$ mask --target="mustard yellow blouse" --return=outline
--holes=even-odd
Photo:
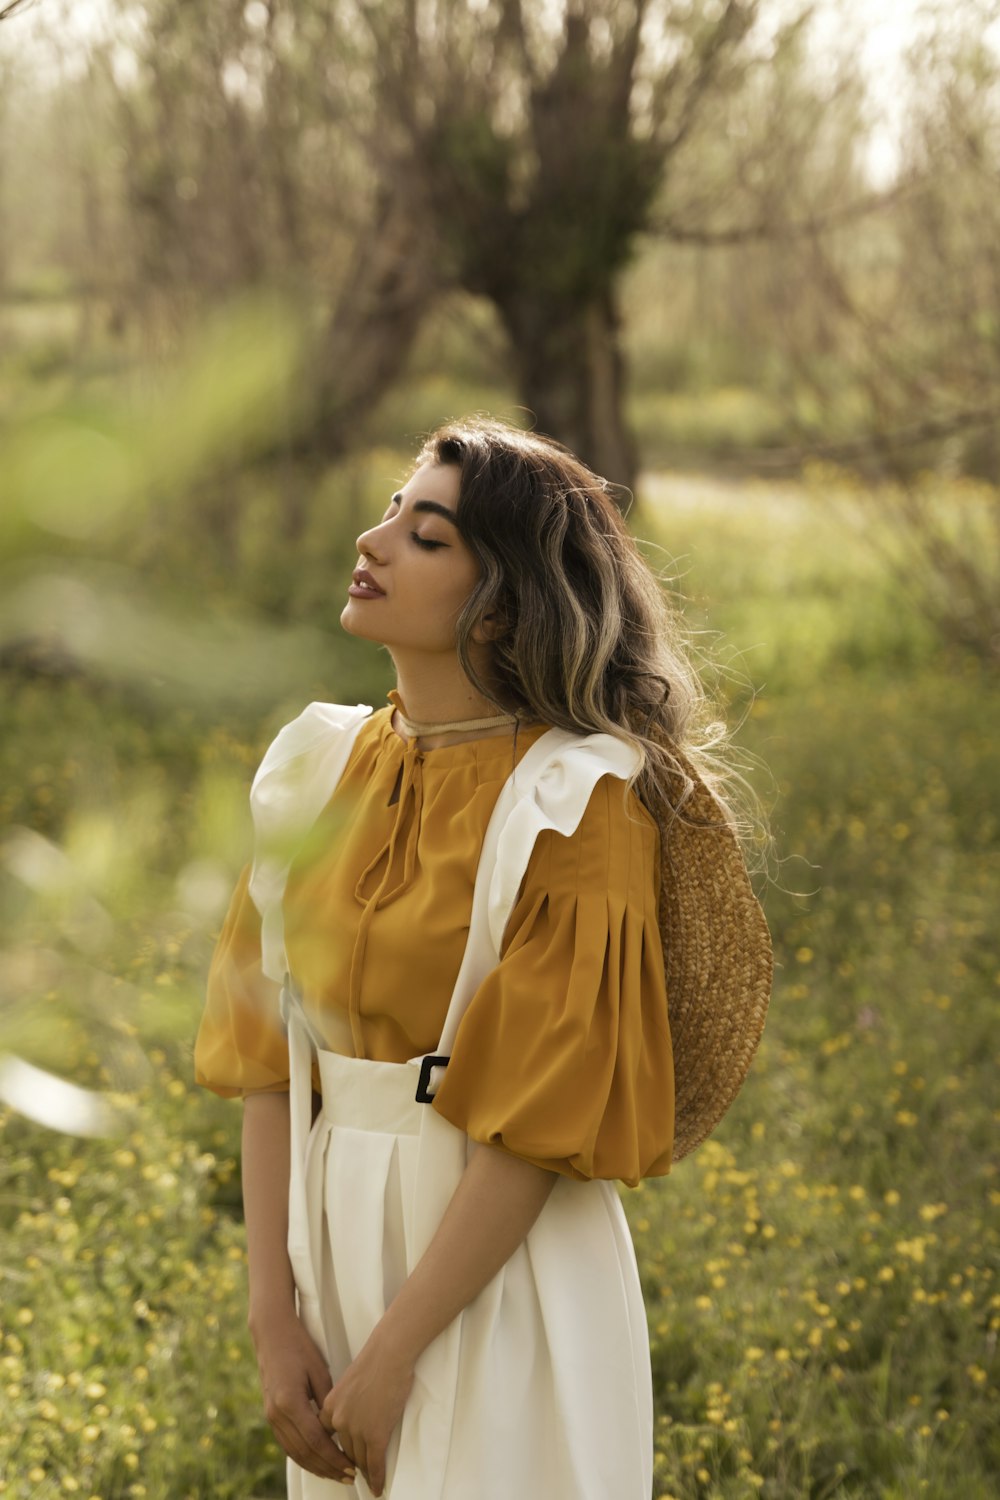
[[[658,831],[651,817],[617,777],[599,780],[576,833],[568,838],[548,829],[539,834],[504,936],[500,961],[473,996],[432,1108],[475,1139],[574,1178],[619,1178],[628,1183],[669,1171],[673,1129],[673,1072],[661,941],[657,925]],[[333,1051],[396,1063],[436,1048],[464,949],[481,844],[497,797],[516,760],[546,731],[543,724],[518,729],[516,752],[506,735],[423,751],[395,734],[387,707],[363,723],[341,780],[289,874],[283,906],[287,957],[315,1025]],[[249,866],[241,875],[210,967],[207,1000],[195,1048],[196,1081],[223,1096],[288,1089],[288,1054],[275,985],[260,969],[260,918],[248,894]]]

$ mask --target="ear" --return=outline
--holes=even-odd
[[[502,623],[498,613],[491,611],[483,616],[472,629],[472,639],[475,644],[486,644],[494,640],[501,633]]]

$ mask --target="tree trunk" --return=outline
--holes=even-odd
[[[357,444],[367,417],[401,373],[423,320],[443,286],[440,271],[414,230],[414,218],[402,192],[386,189],[380,196],[368,227],[358,237],[349,266],[324,330],[318,337],[305,372],[305,386],[301,394],[304,417],[296,431],[280,444],[281,457],[290,467],[283,511],[283,535],[288,542],[298,542],[304,532],[316,476],[324,467],[345,457]]]
[[[381,195],[369,227],[359,238],[324,338],[314,375],[323,447],[340,451],[351,445],[351,433],[400,374],[425,314],[443,286],[431,238],[418,228],[405,196],[391,185]]]
[[[638,468],[636,448],[624,412],[625,373],[620,341],[620,319],[611,290],[585,303],[559,306],[529,289],[519,288],[517,294],[498,308],[510,338],[520,392],[535,417],[537,428],[568,446],[596,472],[613,483],[634,491]]]

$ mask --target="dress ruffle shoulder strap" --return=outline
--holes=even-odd
[[[361,704],[353,706],[314,702],[279,732],[265,754],[251,785],[250,802],[255,834],[254,859],[248,890],[261,916],[262,972],[279,984],[284,982],[288,967],[285,953],[282,903],[290,865],[298,847],[328,801],[340,779],[361,726],[372,713],[372,706]]]
[[[608,734],[578,735],[552,728],[528,750],[500,792],[485,835],[475,885],[469,935],[438,1050],[450,1056],[460,1021],[478,986],[499,960],[505,929],[537,838],[543,831],[552,830],[568,838],[577,830],[598,780],[608,773],[626,781],[638,765],[638,755],[631,745]]]

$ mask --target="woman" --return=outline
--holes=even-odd
[[[332,1482],[405,1500],[648,1500],[652,1478],[652,1400],[647,1338],[636,1267],[614,1182],[667,1173],[673,1157],[674,1079],[660,920],[660,832],[649,810],[702,721],[700,693],[660,593],[601,480],[555,441],[479,419],[436,432],[378,524],[358,538],[359,563],[340,622],[391,653],[398,683],[383,711],[315,704],[277,736],[253,784],[258,855],[239,883],[216,953],[195,1057],[199,1083],[244,1100],[243,1170],[253,1335],[269,1421],[287,1454],[290,1497],[326,1496]]]

